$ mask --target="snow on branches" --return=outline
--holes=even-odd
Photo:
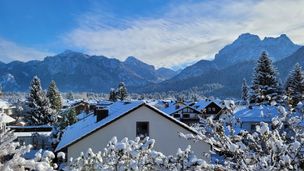
[[[242,130],[237,134],[234,133],[234,125],[221,120],[214,120],[210,118],[203,120],[201,124],[195,128],[200,132],[196,135],[188,134],[187,135],[180,133],[180,136],[190,140],[206,142],[212,146],[212,153],[219,156],[224,159],[223,167],[228,170],[247,170],[251,171],[260,170],[298,170],[303,167],[304,158],[303,153],[304,135],[303,126],[300,126],[302,119],[298,114],[288,111],[283,107],[279,105],[278,110],[281,114],[277,117],[273,118],[270,124],[262,122],[256,126],[256,130],[252,132]],[[231,132],[227,134],[227,126]]]
[[[196,157],[191,150],[190,146],[184,150],[178,149],[176,156],[167,156],[160,152],[153,150],[155,140],[148,137],[142,140],[138,137],[134,140],[129,140],[127,137],[118,142],[116,137],[113,137],[104,150],[99,152],[95,153],[90,149],[85,153],[81,153],[79,157],[75,159],[71,158],[69,164],[65,170],[77,171],[88,170],[144,170],[203,170],[211,170],[215,168],[210,165],[205,161]]]
[[[13,141],[15,138],[12,131],[9,128],[8,129],[0,116],[0,170],[11,171],[20,171],[29,170],[46,171],[53,170],[53,166],[51,166],[51,161],[55,158],[54,154],[50,151],[44,151],[44,152],[41,150],[36,153],[35,158],[36,159],[28,160],[23,157],[25,153],[29,153],[31,149],[31,145],[25,146],[20,146],[19,143]]]

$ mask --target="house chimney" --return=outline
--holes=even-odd
[[[96,108],[94,113],[96,116],[96,122],[98,122],[103,119],[107,117],[109,112],[107,108]]]

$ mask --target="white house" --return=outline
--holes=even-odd
[[[72,157],[74,158],[79,156],[81,152],[85,152],[88,148],[92,148],[93,151],[102,151],[111,138],[115,136],[120,140],[126,137],[133,139],[138,136],[148,136],[156,140],[155,146],[155,150],[160,151],[167,155],[174,155],[179,147],[183,149],[190,145],[197,156],[209,160],[203,156],[203,153],[208,153],[210,147],[207,143],[198,142],[196,143],[192,141],[186,140],[178,135],[178,131],[187,134],[195,134],[196,132],[185,124],[164,113],[156,108],[141,101],[135,101],[133,102],[117,102],[100,111],[93,114],[67,128],[61,140],[56,149],[56,151],[66,151],[69,158]]]
[[[0,121],[6,124],[8,123],[15,122],[15,119],[11,117],[4,113],[0,113]]]
[[[12,115],[13,113],[13,109],[14,111],[15,107],[8,103],[8,102],[1,99],[0,100],[0,113],[4,113],[8,115]]]

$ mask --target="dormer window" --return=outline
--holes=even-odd
[[[146,137],[147,136],[149,136],[149,122],[137,122],[136,125],[136,136],[141,138],[142,139]]]

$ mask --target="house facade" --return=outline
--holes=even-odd
[[[173,102],[165,102],[163,106],[159,108],[161,109],[160,110],[169,115],[188,125],[189,125],[200,122],[199,121],[199,115],[202,115],[202,113],[195,109],[190,106],[191,104],[184,102],[175,102],[171,101]]]
[[[50,136],[52,132],[52,126],[42,125],[40,126],[9,126],[10,129],[14,131],[14,136],[16,137],[15,141],[19,142],[20,144],[29,145],[33,145],[33,149],[51,149],[51,143],[49,139]]]
[[[162,112],[154,107],[142,102],[132,102],[132,104],[118,104],[123,102],[121,102],[117,102],[108,107],[108,114],[103,113],[106,117],[97,122],[98,117],[93,115],[81,121],[83,123],[77,123],[71,126],[64,134],[61,141],[57,147],[56,151],[66,150],[68,157],[72,157],[74,158],[79,156],[81,152],[85,152],[88,148],[92,148],[93,151],[102,151],[106,146],[110,139],[115,136],[120,140],[126,137],[133,139],[136,137],[148,136],[156,140],[154,149],[168,155],[172,155],[176,154],[178,147],[183,149],[190,145],[197,156],[205,159],[208,161],[209,159],[205,158],[204,154],[209,152],[210,147],[207,143],[198,142],[196,143],[185,139],[179,136],[177,132],[181,132],[185,134],[193,134],[197,133],[185,124]],[[95,123],[95,126],[91,125]]]
[[[197,110],[201,112],[202,113],[202,117],[206,118],[210,116],[216,116],[220,114],[223,108],[220,101],[217,101],[208,99],[204,99],[195,103],[192,107]]]
[[[196,123],[198,123],[200,119],[199,117],[206,118],[210,116],[215,116],[215,118],[219,118],[219,114],[220,115],[223,108],[220,104],[220,102],[216,102],[208,99],[204,99],[195,103],[193,102],[165,102],[163,106],[159,107],[160,110],[177,119],[189,125]]]

